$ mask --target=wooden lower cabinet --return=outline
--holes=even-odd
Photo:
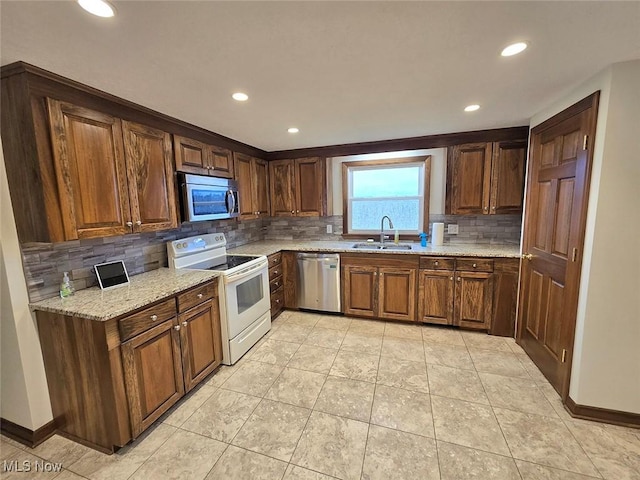
[[[181,354],[179,328],[176,316],[122,344],[123,369],[131,422],[131,431],[134,439],[147,428],[182,397],[184,393],[183,368]]]
[[[344,303],[344,313],[348,315],[353,315],[365,317],[376,317],[378,312],[377,305],[377,283],[378,267],[366,266],[349,265],[344,267],[343,272],[343,280],[342,284]]]
[[[472,329],[488,330],[491,327],[493,295],[493,274],[485,272],[476,272],[456,271],[454,315],[453,324],[459,326]]]
[[[280,251],[268,256],[271,309],[271,315],[272,319],[276,318],[281,312],[285,305],[285,291],[284,282],[283,259],[283,255]]]
[[[418,301],[418,318],[421,322],[434,324],[449,325],[453,324],[454,292],[454,271],[425,270],[421,270],[419,274]]]
[[[400,320],[415,321],[415,298],[417,269],[405,268],[381,267],[378,272],[379,277],[378,286],[378,316],[382,318]]]
[[[288,309],[297,309],[297,290],[296,286],[297,278],[297,269],[296,252],[288,251],[282,252],[282,258],[281,256],[283,274],[284,292],[283,290],[284,303],[284,307]]]

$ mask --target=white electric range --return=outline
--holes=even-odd
[[[226,239],[223,233],[214,233],[185,238],[167,243],[167,247],[170,269],[214,270],[220,272],[219,291],[222,341],[223,347],[223,363],[229,365],[235,364],[271,327],[270,296],[268,274],[268,261],[266,256],[236,255],[226,255]]]

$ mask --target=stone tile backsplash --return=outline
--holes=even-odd
[[[77,290],[98,284],[93,269],[93,265],[110,261],[123,260],[130,275],[152,270],[168,265],[166,242],[203,233],[225,233],[230,248],[261,240],[341,240],[343,216],[321,217],[278,217],[238,222],[234,220],[185,224],[178,229],[168,231],[73,241],[53,244],[22,244],[23,261],[30,300],[34,302],[58,295],[63,271],[69,271]],[[448,235],[445,228],[445,242],[464,243],[519,243],[521,226],[521,215],[489,215],[467,216],[431,215],[429,222],[457,223],[459,227],[459,235]],[[333,233],[326,233],[327,224],[333,225]]]

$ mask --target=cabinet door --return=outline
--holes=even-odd
[[[454,271],[430,270],[421,270],[419,276],[418,313],[418,320],[427,323],[449,325],[453,324],[454,298]]]
[[[65,236],[66,240],[117,235],[131,233],[131,216],[127,186],[125,161],[123,149],[121,121],[115,117],[60,101],[47,99],[56,174]]]
[[[269,193],[268,170],[268,162],[253,157],[252,164],[254,183],[253,194],[254,192],[254,206],[257,216],[269,216]]]
[[[185,388],[188,392],[222,363],[222,349],[218,299],[214,298],[187,311],[179,316],[183,371]]]
[[[208,165],[210,167],[209,173],[214,176],[226,178],[233,178],[234,174],[234,169],[232,153],[230,150],[221,147],[209,146],[208,150],[209,158]]]
[[[129,194],[134,231],[143,232],[170,229],[178,226],[173,175],[173,162],[170,135],[166,132],[123,120],[124,143],[128,177]]]
[[[493,146],[493,152],[491,178],[490,214],[500,214],[521,213],[523,204],[526,151],[526,142],[521,141],[517,142],[496,142]]]
[[[251,157],[239,153],[235,153],[235,173],[238,184],[239,198],[239,211],[241,219],[249,219],[257,217],[253,199],[254,193],[252,163]]]
[[[180,399],[184,394],[184,387],[179,333],[176,329],[176,317],[173,318],[123,343],[121,347],[127,400],[129,405],[129,412],[133,438],[135,438]]]
[[[369,266],[343,266],[343,302],[345,314],[367,317],[377,317],[377,311],[378,268]]]
[[[489,214],[492,143],[478,143],[454,146],[449,150],[448,179],[447,192],[450,214]]]
[[[284,287],[284,307],[291,309],[297,309],[297,264],[295,252],[282,252],[282,259],[283,279]]]
[[[493,294],[493,274],[484,272],[472,272],[456,271],[456,279],[454,311],[454,324],[463,327],[482,330],[488,330],[491,326],[491,321]]]
[[[205,175],[209,175],[209,157],[208,146],[201,142],[184,137],[174,135],[174,146],[176,170],[179,172],[191,173]]]
[[[379,295],[378,316],[384,318],[402,320],[415,321],[416,289],[416,278],[417,270],[408,268],[379,267]]]
[[[296,206],[294,200],[294,160],[278,160],[269,162],[270,191],[271,203],[271,216],[290,216],[295,215]]]
[[[297,216],[322,216],[324,211],[323,207],[324,203],[323,198],[325,189],[324,182],[324,162],[320,157],[313,158],[304,158],[295,160],[295,204]]]

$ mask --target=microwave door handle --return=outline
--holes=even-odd
[[[235,209],[236,200],[232,190],[228,190],[226,193],[225,199],[225,203],[227,208],[227,212],[230,213],[234,213]],[[229,206],[229,198],[231,201],[231,206]]]

